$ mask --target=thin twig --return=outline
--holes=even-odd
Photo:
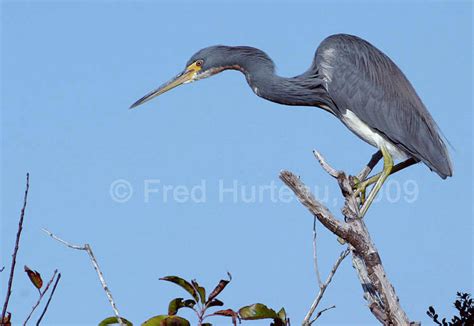
[[[319,291],[306,316],[303,321],[303,325],[311,325],[312,322],[310,322],[311,318],[313,314],[320,302],[323,296],[325,291],[330,283],[338,268],[342,261],[346,258],[350,251],[348,248],[342,252],[336,261],[327,278],[323,285],[321,286]]]
[[[49,297],[47,302],[36,324],[38,326],[39,326],[45,314],[46,313],[52,298],[54,294],[59,281],[61,277],[61,273],[59,273],[56,278],[56,280]]]
[[[60,238],[55,235],[48,230],[43,228],[42,230],[46,233],[51,237],[59,242],[72,249],[81,250],[86,250],[85,246],[83,246],[71,244]]]
[[[41,302],[42,299],[44,295],[48,290],[54,279],[55,278],[58,271],[56,269],[53,274],[53,275],[49,281],[48,282],[43,291],[40,291],[39,297],[37,301],[33,307],[29,314],[25,320],[23,324],[25,326],[31,317],[34,312]]]
[[[4,267],[0,268],[0,273],[4,271],[5,267],[3,266]]]
[[[282,171],[280,174],[280,179],[294,192],[298,199],[312,214],[318,218],[318,219],[325,227],[338,236],[344,239],[348,237],[347,233],[349,230],[347,224],[340,221],[330,212],[328,208],[318,201],[305,185],[301,181],[296,175],[288,171]]]
[[[320,287],[323,285],[318,264],[317,251],[317,241],[316,222],[317,221],[316,217],[314,217],[313,224],[313,259],[315,272],[317,277],[318,285]]]
[[[14,274],[16,263],[16,258],[18,253],[21,234],[22,231],[24,218],[28,195],[29,187],[29,172],[26,175],[26,187],[24,195],[23,207],[22,207],[20,215],[19,223],[14,250],[12,256],[12,262],[10,272],[7,289],[6,296],[0,320],[3,321],[5,317],[7,311],[9,300],[11,295],[11,291],[13,282]]]
[[[72,244],[58,237],[48,230],[44,229],[42,230],[54,239],[58,241],[71,249],[82,250],[87,252],[90,258],[94,268],[97,274],[101,284],[106,294],[111,306],[118,321],[121,326],[125,326],[124,322],[121,318],[119,312],[117,308],[111,292],[107,285],[102,272],[95,257],[90,245],[85,243],[83,246],[77,245]]]
[[[336,178],[339,176],[340,172],[329,165],[325,159],[318,151],[314,150],[313,149],[313,153],[325,171],[333,177]]]
[[[314,323],[323,313],[331,309],[333,309],[337,307],[334,305],[329,307],[328,307],[324,309],[323,309],[317,313],[315,318],[310,322],[310,324]]]
[[[117,318],[121,325],[124,324],[124,323],[119,314],[119,312],[113,299],[112,294],[107,285],[104,278],[103,274],[100,269],[97,261],[89,244],[85,244],[84,246],[91,259],[91,260],[99,278],[103,288],[106,293],[110,303],[112,307]]]

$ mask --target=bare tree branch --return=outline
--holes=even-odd
[[[313,226],[313,259],[315,272],[317,277],[318,285],[321,289],[321,287],[323,284],[320,273],[318,264],[317,251],[317,240],[316,223],[317,219],[315,218],[314,217]]]
[[[6,295],[0,320],[3,321],[5,317],[7,310],[12,290],[13,281],[15,268],[16,264],[16,260],[19,248],[20,239],[22,231],[25,212],[27,204],[28,193],[29,189],[29,172],[26,175],[26,187],[25,191],[24,196],[23,206],[21,210],[18,228],[14,250],[12,256],[12,262],[10,272],[7,289]]]
[[[316,200],[314,196],[310,193],[308,189],[299,179],[299,178],[289,171],[282,171],[279,176],[287,186],[294,191],[301,203],[308,208],[311,213],[316,216],[321,223],[332,232],[344,239],[347,235],[348,230],[348,226],[337,219],[333,215],[323,204]]]
[[[34,312],[41,302],[42,299],[44,295],[48,290],[54,279],[55,278],[58,271],[56,269],[53,274],[53,275],[45,287],[43,291],[40,291],[38,300],[37,301],[33,306],[29,314],[25,320],[23,324],[25,326],[31,317]]]
[[[388,325],[409,325],[410,321],[401,306],[394,289],[387,277],[378,252],[371,238],[363,219],[358,218],[359,202],[353,191],[354,177],[348,176],[343,172],[332,168],[316,150],[314,153],[324,170],[338,181],[339,186],[345,199],[345,204],[342,210],[344,221],[337,220],[332,213],[310,193],[308,189],[297,176],[288,171],[281,171],[280,178],[293,191],[301,203],[330,231],[348,243],[353,259],[353,263],[364,291],[364,295],[374,316],[382,323]],[[368,165],[370,169],[377,163],[378,157],[376,152]]]
[[[85,243],[83,246],[72,244],[58,237],[46,229],[42,230],[54,239],[58,241],[71,249],[82,250],[87,252],[90,258],[94,268],[97,274],[101,284],[106,294],[111,306],[118,321],[121,326],[125,326],[124,322],[121,318],[119,312],[117,308],[111,292],[107,285],[102,272],[95,257],[90,245]]]
[[[46,313],[52,298],[54,294],[59,281],[61,277],[61,273],[59,273],[56,278],[56,280],[49,297],[47,302],[36,324],[38,326],[39,326],[45,314]]]
[[[338,177],[341,172],[335,169],[327,163],[325,159],[318,151],[314,150],[313,153],[317,159],[324,170],[330,175],[335,178],[339,178]]]
[[[310,321],[313,314],[322,298],[324,294],[326,289],[330,283],[338,268],[342,261],[346,258],[349,253],[349,249],[347,249],[342,252],[336,261],[327,278],[320,288],[319,292],[311,306],[310,310],[308,312],[303,321],[303,326],[307,326],[311,325],[312,322]]]
[[[314,323],[323,313],[331,309],[333,309],[337,307],[334,305],[332,306],[331,306],[327,308],[323,309],[317,313],[315,318],[310,322],[310,324]]]

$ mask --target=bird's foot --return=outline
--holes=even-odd
[[[353,177],[353,183],[352,185],[353,189],[353,193],[355,197],[359,197],[360,203],[360,205],[363,205],[365,201],[366,195],[366,190],[369,185],[369,184],[366,180],[362,181],[357,178],[358,177]]]

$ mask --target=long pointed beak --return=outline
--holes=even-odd
[[[192,69],[188,69],[173,78],[172,79],[146,95],[131,105],[130,110],[158,96],[178,86],[188,82],[192,81],[193,77],[196,71]]]

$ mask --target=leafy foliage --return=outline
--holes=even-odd
[[[195,288],[199,295],[201,303],[204,304],[205,304],[206,300],[205,298],[206,296],[206,292],[205,288],[200,286],[197,282],[196,280],[192,280],[191,282],[194,288]]]
[[[189,321],[183,318],[178,316],[160,315],[151,318],[142,324],[142,326],[190,326],[190,325]]]
[[[0,325],[5,326],[11,326],[11,313],[7,312],[4,318],[3,317],[3,321],[1,321]],[[1,315],[0,318],[1,320]]]
[[[32,270],[27,266],[25,264],[24,269],[33,285],[39,290],[40,290],[43,284],[43,281],[39,272]]]
[[[282,307],[278,313],[264,305],[260,303],[257,303],[252,305],[243,307],[239,310],[239,314],[242,319],[245,320],[271,319],[274,321],[270,325],[280,326],[289,325],[289,320],[286,315],[286,311]]]
[[[233,277],[228,273],[229,279],[222,279],[210,293],[206,300],[206,289],[200,285],[195,279],[190,282],[176,276],[168,276],[160,279],[176,284],[186,290],[193,298],[183,301],[183,298],[177,298],[172,300],[169,305],[168,314],[173,315],[177,313],[179,309],[185,307],[193,309],[196,313],[198,320],[198,325],[206,326],[213,325],[209,323],[204,323],[204,320],[212,316],[219,316],[230,317],[234,326],[242,320],[271,319],[273,321],[270,325],[281,326],[289,325],[289,321],[283,308],[277,313],[263,304],[259,303],[243,307],[237,311],[230,309],[219,310],[212,313],[207,313],[210,308],[225,305],[222,301],[217,298],[231,281]]]
[[[185,280],[179,277],[175,276],[167,276],[159,279],[162,280],[168,281],[174,283],[178,285],[188,292],[194,299],[195,301],[199,300],[198,296],[197,291],[194,286]]]
[[[457,298],[454,303],[454,307],[459,311],[459,316],[452,316],[451,321],[447,321],[444,317],[440,322],[439,317],[434,308],[430,306],[426,314],[438,325],[445,326],[457,326],[474,325],[474,301],[470,294],[467,293],[457,292]]]
[[[230,280],[220,280],[218,284],[210,294],[207,300],[207,302],[209,302],[211,301],[219,295],[230,282],[232,279],[232,277],[230,273],[228,273],[229,279]]]
[[[192,299],[184,300],[183,302],[183,298],[177,298],[170,301],[168,309],[168,315],[176,315],[179,309],[185,307],[193,309],[193,308],[196,304],[197,303],[193,300]]]
[[[117,317],[113,316],[115,317],[109,317],[105,319],[99,323],[99,326],[102,326],[115,325],[119,323]],[[127,326],[133,326],[133,324],[129,321],[126,319],[122,317],[120,317],[125,324]]]
[[[269,308],[262,304],[257,303],[249,306],[246,306],[240,309],[239,312],[243,319],[248,320],[253,320],[269,318],[273,319],[277,319],[279,317],[278,316],[274,310]]]
[[[189,281],[177,276],[167,276],[160,279],[177,285],[186,291],[191,297],[190,299],[178,298],[173,299],[169,302],[167,315],[158,315],[151,318],[144,322],[141,326],[191,326],[189,321],[177,315],[180,309],[185,308],[191,309],[196,313],[198,326],[212,326],[212,324],[204,321],[210,317],[218,316],[231,318],[233,326],[235,326],[243,320],[272,319],[271,326],[289,326],[289,321],[283,308],[277,313],[272,309],[260,303],[249,305],[241,308],[237,311],[230,309],[226,309],[209,312],[211,308],[224,306],[223,302],[217,298],[231,281],[233,279],[228,272],[229,279],[221,279],[206,299],[206,289],[200,285],[196,280]],[[102,321],[98,326],[104,326],[118,323],[116,317],[109,317]],[[127,319],[121,318],[129,326],[133,326]]]

